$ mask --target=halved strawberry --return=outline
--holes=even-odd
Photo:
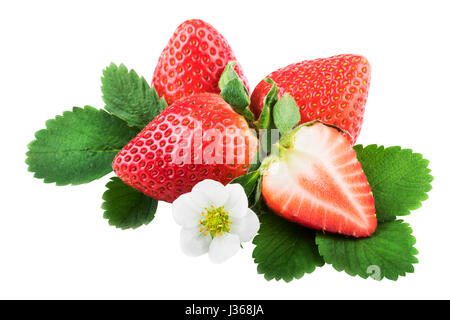
[[[299,127],[282,139],[279,144],[280,154],[269,159],[264,174],[262,184],[262,194],[267,205],[276,213],[289,220],[311,228],[357,237],[366,237],[372,234],[377,226],[374,199],[369,184],[350,142],[341,134],[339,130],[319,122],[312,122]]]

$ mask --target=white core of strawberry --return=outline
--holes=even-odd
[[[334,145],[330,147],[328,144],[331,138],[329,127],[327,127],[322,124],[318,124],[306,127],[305,127],[296,134],[294,138],[294,150],[303,150],[316,158],[315,161],[320,161],[325,169],[329,172],[331,176],[335,178],[337,183],[341,189],[347,196],[349,200],[359,213],[364,211],[360,204],[354,200],[355,194],[350,191],[350,187],[366,186],[363,184],[357,185],[345,183],[343,174],[339,170],[340,168],[344,168],[353,164],[357,163],[356,152],[354,157],[349,161],[337,166],[335,164],[339,159],[340,155],[336,151],[344,144],[348,144],[348,142],[343,135],[338,136]],[[364,214],[359,216],[367,223],[367,215]],[[313,140],[314,135],[321,138]],[[301,168],[301,166],[294,166],[297,168]],[[353,219],[356,224],[358,220]],[[305,161],[305,157],[303,157],[303,161]],[[311,163],[308,158],[308,163]]]

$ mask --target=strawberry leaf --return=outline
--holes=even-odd
[[[149,223],[153,220],[157,207],[158,201],[145,195],[137,190],[126,184],[117,177],[113,177],[106,185],[107,189],[103,195],[103,200],[102,209],[105,209],[104,218],[109,220],[109,224],[118,228],[123,229],[136,228]]]
[[[288,94],[284,94],[275,104],[273,108],[273,118],[275,126],[278,128],[281,134],[284,134],[288,132],[296,125],[300,122],[300,113],[297,105],[294,99]]]
[[[253,252],[254,261],[258,264],[258,273],[263,274],[268,281],[274,279],[278,280],[282,279],[287,282],[293,280],[294,278],[299,279],[306,273],[312,273],[316,267],[324,266],[324,262],[318,251],[315,241],[315,232],[288,221],[270,212],[265,212],[260,218],[261,226],[258,235],[254,238],[253,242],[256,246]]]
[[[398,216],[404,216],[410,214],[410,211],[421,207],[421,202],[428,198],[427,192],[431,190],[431,182],[433,178],[430,174],[431,170],[428,167],[429,161],[423,158],[421,154],[415,153],[408,149],[402,149],[399,147],[392,147],[386,148],[382,146],[372,145],[365,147],[358,145],[354,147],[357,153],[358,159],[361,163],[370,185],[374,196],[377,216],[379,221],[386,221],[393,220]]]
[[[26,162],[29,167],[29,171],[34,172],[34,177],[41,179],[46,183],[56,182],[56,185],[76,185],[90,182],[103,176],[112,171],[112,161],[115,155],[139,132],[135,129],[130,128],[126,123],[103,110],[99,110],[89,106],[82,108],[74,107],[72,111],[65,111],[63,115],[47,121],[45,129],[38,131],[35,135],[36,139],[29,144]]]
[[[163,98],[160,99],[154,88],[151,88],[143,77],[139,77],[133,69],[129,71],[122,63],[119,67],[112,62],[103,72],[102,85],[103,99],[106,105],[105,109],[119,118],[127,122],[129,126],[135,127],[142,129],[160,113],[164,110],[167,106]]]
[[[251,208],[258,214],[260,213],[261,209],[260,203],[261,197],[261,185],[262,177],[260,171],[256,170],[236,178],[229,183],[238,183],[243,187],[247,197],[249,206]]]
[[[253,193],[251,198],[249,198],[253,201],[249,201],[251,207],[258,215],[263,209],[263,203],[261,195],[262,193],[262,178],[261,175],[257,181],[256,186]]]
[[[238,177],[232,180],[230,183],[237,183],[241,185],[243,187],[246,194],[248,198],[251,196],[257,185],[258,181],[260,178],[260,172],[258,171],[254,171]]]
[[[376,280],[381,280],[385,278],[392,280],[397,280],[399,276],[404,276],[408,273],[413,273],[414,269],[413,264],[418,263],[418,259],[414,256],[419,252],[414,248],[415,238],[411,235],[412,231],[408,224],[400,220],[380,223],[377,229],[371,237],[367,238],[355,238],[345,237],[334,234],[327,234],[317,233],[316,242],[319,247],[319,251],[327,263],[332,264],[337,271],[343,271],[352,276],[359,276],[366,279],[370,276]]]

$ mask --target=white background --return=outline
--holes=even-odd
[[[196,1],[79,1],[2,1],[0,5],[0,109],[1,120],[0,251],[0,298],[178,298],[211,299],[222,298],[245,299],[380,298],[449,298],[449,273],[450,262],[448,229],[450,225],[448,139],[450,109],[449,96],[450,88],[449,1]],[[44,127],[44,121],[76,106],[91,105],[102,108],[100,81],[102,69],[112,61],[133,68],[150,82],[160,52],[177,26],[188,18],[201,18],[211,23],[227,38],[253,87],[269,72],[293,62],[343,53],[365,54],[373,67],[372,80],[363,129],[358,143],[369,144],[400,145],[421,153],[430,160],[435,179],[429,200],[405,220],[412,225],[420,254],[416,272],[396,282],[366,280],[351,277],[326,266],[299,280],[290,283],[267,281],[257,272],[251,257],[253,246],[247,243],[238,255],[223,265],[212,265],[207,257],[189,258],[182,254],[178,245],[179,227],[173,222],[170,205],[161,203],[156,217],[150,225],[136,230],[123,231],[110,227],[102,217],[101,198],[107,178],[79,187],[56,187],[32,178],[24,162],[27,144],[32,140],[34,132]]]

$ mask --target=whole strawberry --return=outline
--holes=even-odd
[[[361,56],[348,54],[296,63],[280,69],[266,76],[275,82],[278,88],[278,98],[287,93],[293,97],[298,105],[301,116],[301,124],[318,119],[324,122],[335,125],[351,134],[350,141],[353,145],[360,134],[369,87],[371,70],[367,59]],[[250,110],[258,117],[263,107],[264,99],[272,85],[263,80],[257,86],[252,94]]]
[[[227,184],[233,179],[246,173],[251,162],[257,150],[258,142],[254,132],[250,130],[248,124],[242,116],[233,111],[220,95],[211,93],[203,93],[179,100],[167,108],[118,153],[113,162],[113,168],[116,173],[125,183],[158,200],[172,202],[180,195],[191,191],[194,185],[205,179],[212,179]]]
[[[153,85],[160,97],[164,97],[168,105],[181,98],[203,92],[220,93],[218,85],[219,79],[225,67],[229,61],[236,61],[233,51],[226,40],[217,30],[207,23],[201,20],[193,19],[184,22],[178,27],[160,56],[159,60],[154,72],[153,81]],[[248,89],[248,85],[247,80],[243,74],[241,66],[237,63],[235,70],[240,78]]]

